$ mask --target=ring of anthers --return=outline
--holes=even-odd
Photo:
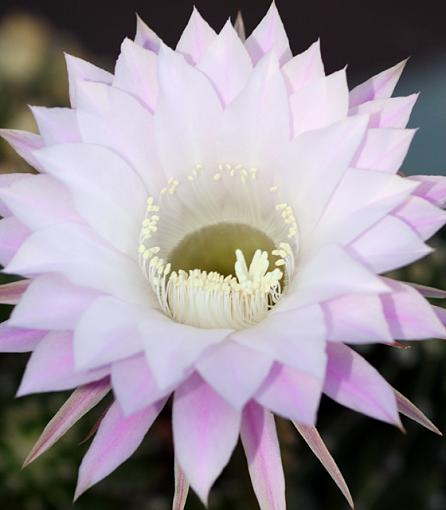
[[[175,195],[177,188],[180,184],[178,180],[171,178],[167,182],[167,186],[161,190],[158,202],[151,195],[147,200],[147,205],[140,233],[138,254],[140,266],[154,293],[163,312],[177,322],[203,328],[219,328],[242,329],[253,325],[264,319],[270,309],[277,304],[294,270],[295,241],[298,228],[293,209],[286,203],[274,203],[274,211],[288,239],[271,241],[272,250],[256,249],[249,264],[242,249],[235,249],[233,274],[222,274],[217,271],[208,271],[197,268],[184,270],[180,268],[174,269],[171,260],[171,253],[164,253],[156,238],[163,206],[160,205],[163,195]],[[218,166],[218,171],[210,176],[214,182],[220,182],[227,178],[238,177],[243,186],[257,178],[257,168],[248,170],[240,165],[223,164]],[[202,171],[201,165],[197,165],[187,178],[188,184],[200,178]],[[272,186],[267,190],[275,195],[278,190],[278,186]],[[214,223],[215,227],[229,223],[223,219],[221,223]],[[187,236],[194,235],[193,229]]]

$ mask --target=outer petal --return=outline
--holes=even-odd
[[[420,183],[415,192],[415,194],[442,208],[446,205],[446,176],[441,176],[416,175],[409,178],[419,183]]]
[[[0,352],[28,352],[34,350],[39,343],[46,334],[46,331],[31,329],[23,329],[9,326],[9,321],[6,321],[0,324]]]
[[[32,234],[24,241],[19,250],[5,269],[6,273],[30,276],[43,272],[55,272],[64,275],[73,283],[115,295],[131,302],[147,303],[147,285],[141,278],[141,273],[137,264],[132,260],[102,244],[89,228],[69,223],[56,225]]]
[[[19,302],[21,297],[28,287],[31,281],[27,280],[20,280],[0,285],[0,304],[6,304],[15,305]]]
[[[30,234],[29,229],[25,226],[15,217],[11,216],[0,220],[0,264],[4,266],[8,265]]]
[[[238,95],[245,85],[252,70],[252,64],[250,58],[229,19],[218,36],[213,41],[207,49],[197,66],[201,70],[207,75],[215,87],[224,103],[228,104]]]
[[[353,255],[358,257],[369,267],[377,273],[382,273],[399,268],[415,261],[423,257],[432,252],[432,249],[424,243],[411,227],[397,218],[389,215],[385,217],[363,234],[356,240],[352,243],[349,250]]]
[[[123,415],[118,403],[114,403],[108,411],[101,423],[95,437],[80,466],[75,498],[76,499],[90,487],[104,478],[113,471],[133,454],[141,443],[144,437],[163,407],[165,402],[161,401],[129,417]]]
[[[54,274],[48,274],[35,278],[30,284],[13,311],[9,322],[12,326],[50,330],[72,330],[76,325],[82,313],[98,295],[96,291],[75,286],[64,278]]]
[[[18,130],[11,130],[1,129],[0,134],[13,148],[27,163],[37,170],[41,169],[39,164],[33,155],[33,151],[44,146],[43,140],[41,136],[36,134]]]
[[[319,40],[314,43],[304,52],[294,57],[285,64],[282,68],[283,73],[290,93],[297,92],[310,83],[324,77],[325,75],[323,62],[321,57],[320,44]]]
[[[160,52],[158,60],[158,71],[160,87],[160,94],[157,109],[155,113],[155,127],[160,158],[170,175],[178,176],[190,173],[197,164],[215,163],[215,135],[222,109],[219,99],[211,84],[203,74],[186,63],[182,56],[163,46]]]
[[[392,291],[381,297],[386,317],[388,323],[393,337],[398,339],[407,340],[414,340],[430,338],[446,338],[446,330],[442,323],[427,300],[415,289],[409,285],[386,278],[386,283]]]
[[[69,142],[76,142],[80,141],[80,135],[75,110],[67,108],[55,108],[37,107],[33,106],[31,109],[44,142],[46,146],[58,143]]]
[[[407,62],[407,59],[390,68],[374,76],[365,82],[359,85],[350,92],[350,106],[355,106],[365,102],[377,99],[387,98],[391,96],[397,84]]]
[[[124,360],[116,362],[112,364],[112,384],[114,393],[125,415],[128,416],[154,404],[162,398],[169,392],[165,390],[163,391],[159,388],[150,371],[144,355],[141,354]]]
[[[73,352],[73,343],[72,334],[65,332],[49,332],[42,340],[35,349],[29,360],[19,389],[17,395],[21,396],[32,393],[50,391],[57,391],[69,389],[94,381],[100,380],[107,376],[110,371],[106,368],[94,371],[76,372],[74,367]]]
[[[161,40],[157,34],[151,29],[147,25],[137,14],[137,28],[135,38],[135,42],[139,45],[153,52],[158,53],[161,44]]]
[[[357,411],[380,420],[396,425],[401,426],[395,397],[392,387],[381,377],[377,371],[358,354],[345,345],[336,343],[329,343],[327,347],[328,361],[324,390],[326,394],[338,402]]]
[[[261,510],[286,510],[285,491],[285,483],[278,439],[273,416],[254,402],[250,402],[244,410],[241,427],[241,438],[247,459],[251,479]]]
[[[275,364],[267,378],[264,382],[255,396],[255,400],[263,406],[280,415],[285,418],[309,425],[314,425],[321,395],[323,382],[321,379],[279,364]]]
[[[177,460],[175,458],[174,466],[175,488],[173,501],[172,506],[172,510],[184,510],[186,504],[187,498],[189,491],[189,484],[184,473],[178,464]]]
[[[422,411],[415,406],[412,402],[399,392],[395,389],[395,393],[398,405],[398,409],[400,413],[408,417],[426,428],[436,434],[441,436],[443,435],[440,430],[436,427]]]
[[[371,295],[346,295],[327,302],[323,304],[328,332],[328,340],[337,341],[341,341],[347,343],[365,343],[376,342],[391,343],[393,339],[388,326],[382,303],[380,297]]]
[[[111,84],[113,79],[113,75],[106,71],[97,67],[96,66],[77,57],[66,54],[65,55],[68,73],[70,101],[73,108],[76,108],[77,104],[77,83],[81,81],[90,81]]]
[[[142,322],[139,328],[143,341],[148,363],[154,377],[161,389],[165,389],[183,380],[190,372],[194,363],[207,348],[223,340],[230,332],[229,330],[215,329],[202,329],[175,322],[160,313],[147,320]],[[169,338],[168,342],[159,339]]]
[[[20,173],[4,173],[0,174],[0,190],[8,189],[11,185],[20,180],[28,178],[30,174],[26,173]],[[9,216],[12,214],[5,204],[0,200],[0,216],[5,217]],[[0,137],[1,135],[1,129],[0,131]]]
[[[176,391],[173,407],[173,427],[175,454],[179,463],[192,487],[206,504],[210,488],[229,460],[238,438],[240,426],[240,413],[234,409],[208,386],[198,375],[194,375]]]
[[[255,393],[269,372],[272,362],[269,356],[264,355],[256,350],[244,347],[230,340],[226,340],[217,344],[206,352],[197,364],[197,370],[206,381],[218,393],[237,409],[241,409]]]
[[[202,17],[196,8],[194,6],[192,14],[186,27],[181,36],[176,48],[176,51],[184,55],[190,63],[194,64],[200,61],[201,58],[209,46],[216,36],[215,32]]]
[[[275,3],[273,2],[267,13],[260,23],[248,38],[245,43],[247,49],[255,65],[265,54],[271,51],[275,53],[281,64],[286,63],[292,56],[287,36],[281,19]]]
[[[105,239],[118,249],[136,259],[139,234],[145,209],[146,192],[141,181],[131,168],[120,158],[109,149],[80,143],[81,144],[63,144],[42,149],[35,153],[38,159],[48,172],[61,181],[71,190],[76,208],[89,224]]]
[[[113,82],[113,86],[126,91],[134,95],[144,104],[153,111],[155,109],[158,95],[157,64],[157,55],[151,51],[145,49],[140,46],[129,39],[125,39],[121,47],[121,53],[117,61],[115,69],[115,74]]]
[[[0,197],[16,217],[24,225],[32,230],[38,230],[58,223],[67,222],[84,222],[74,208],[72,197],[66,188],[58,181],[47,175],[31,175],[14,183],[8,188],[0,190]]]
[[[25,460],[23,466],[24,468],[38,458],[50,448],[79,420],[103,399],[110,390],[108,379],[101,380],[103,381],[94,382],[76,389],[66,401],[56,414],[47,425]]]
[[[429,239],[431,237],[441,228],[446,224],[446,212],[440,209],[426,200],[416,196],[413,196],[408,199],[399,207],[395,210],[393,214],[404,221],[414,229],[423,240]]]

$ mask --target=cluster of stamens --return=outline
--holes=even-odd
[[[176,321],[203,328],[228,328],[241,329],[259,322],[279,300],[289,277],[294,268],[294,252],[289,243],[278,241],[271,251],[257,249],[248,265],[244,253],[239,248],[235,252],[234,273],[226,276],[214,271],[205,271],[198,268],[189,270],[178,269],[173,271],[168,253],[162,254],[163,249],[154,242],[162,212],[153,197],[148,197],[146,214],[142,224],[139,248],[139,260],[141,267],[153,290],[164,313]],[[218,171],[211,175],[212,180],[218,182],[226,176],[239,178],[241,183],[245,184],[249,178],[254,181],[257,177],[257,169],[226,163],[218,165]],[[292,207],[285,203],[278,203],[275,208],[284,223],[289,239],[297,234],[297,224]],[[169,178],[166,187],[161,190],[161,195],[167,194],[173,195],[180,183],[177,179]],[[187,181],[194,181],[201,176],[203,169],[201,165],[196,165],[187,177]],[[272,187],[269,191],[276,192],[278,187]]]

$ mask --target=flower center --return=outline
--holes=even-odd
[[[263,320],[271,308],[277,303],[293,272],[297,225],[292,209],[289,205],[271,197],[277,190],[277,186],[259,187],[257,180],[257,171],[250,174],[239,165],[235,167],[225,164],[226,174],[220,170],[216,173],[206,173],[195,168],[184,183],[170,178],[155,203],[154,197],[149,197],[140,236],[139,257],[140,265],[154,292],[163,312],[177,322],[205,328],[243,329]],[[240,182],[234,179],[239,174]]]

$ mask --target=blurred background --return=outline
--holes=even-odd
[[[420,91],[421,95],[411,120],[412,127],[420,127],[404,167],[406,173],[446,173],[446,34],[442,1],[426,0],[422,2],[384,1],[364,2],[341,0],[303,2],[277,0],[294,53],[301,52],[320,36],[327,71],[331,72],[348,64],[351,86],[407,57],[411,58],[397,91],[401,95]],[[62,2],[35,0],[3,0],[0,4],[0,126],[9,128],[36,130],[26,104],[61,106],[67,105],[67,86],[63,51],[85,58],[111,71],[123,37],[135,35],[135,11],[170,45],[175,45],[190,14],[193,3],[189,1],[154,2],[149,0],[117,2],[74,0]],[[319,428],[345,476],[359,510],[446,510],[446,441],[406,421],[407,434],[337,406],[325,399],[321,405]],[[27,355],[1,355],[0,360],[0,502],[2,508],[10,510],[62,510],[71,508],[78,464],[87,448],[89,432],[101,415],[100,406],[92,412],[49,452],[24,471],[20,469],[24,458],[45,425],[66,398],[64,393],[13,399]],[[167,411],[156,423],[143,445],[131,460],[81,498],[74,506],[80,510],[96,509],[165,510],[170,509],[173,490],[172,448],[169,415]],[[389,380],[427,413],[442,430],[446,431],[446,347],[439,341],[431,341],[403,350],[383,346],[365,349],[365,355]],[[278,420],[287,485],[288,509],[293,510],[347,509],[347,505],[331,480],[290,425]],[[210,510],[249,510],[258,508],[251,489],[243,453],[239,448],[210,496]],[[217,31],[241,8],[248,34],[269,8],[270,0],[200,0],[194,4]],[[417,263],[399,274],[403,279],[446,288],[446,247],[444,238],[438,235],[432,243],[438,250],[428,260]],[[0,142],[0,172],[29,170],[4,142]],[[190,510],[203,508],[192,494],[186,507]],[[10,309],[2,306],[0,313],[3,319],[8,316]]]

